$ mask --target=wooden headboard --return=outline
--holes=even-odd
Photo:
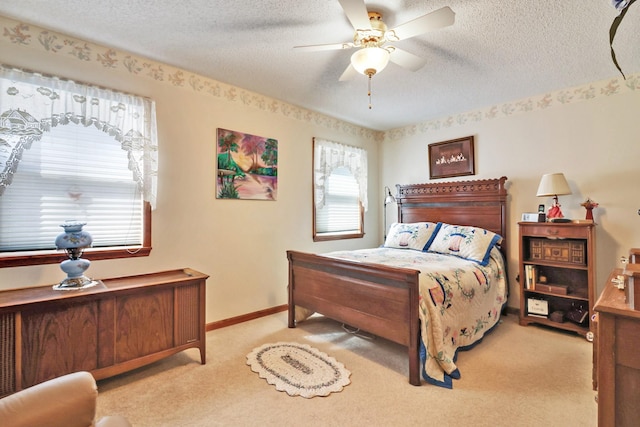
[[[468,225],[480,227],[498,234],[503,237],[501,249],[506,258],[507,230],[507,192],[505,186],[507,178],[503,177],[495,179],[491,179],[404,185],[397,185],[398,221],[407,223],[424,221],[439,222],[457,225]]]

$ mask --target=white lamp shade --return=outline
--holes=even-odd
[[[358,72],[364,75],[375,74],[383,70],[389,62],[390,54],[387,50],[379,47],[366,47],[368,48],[363,48],[355,52],[351,57],[351,64]]]
[[[542,176],[537,192],[537,197],[548,196],[567,195],[572,193],[570,188],[563,174],[564,173],[552,173],[550,174],[546,174]]]

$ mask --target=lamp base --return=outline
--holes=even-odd
[[[76,290],[88,288],[95,286],[100,282],[91,279],[84,276],[80,276],[82,277],[67,278],[52,287],[55,290]]]
[[[574,221],[572,219],[564,218],[552,218],[548,220],[550,221],[548,222],[557,223],[570,223]]]

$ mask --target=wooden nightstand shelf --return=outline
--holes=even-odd
[[[591,320],[595,298],[595,223],[545,223],[519,222],[519,229],[520,325],[536,323],[576,332],[591,340],[593,335]],[[584,322],[578,323],[570,320],[566,317],[569,312],[581,308],[585,311]]]

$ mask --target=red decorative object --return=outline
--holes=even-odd
[[[564,216],[560,208],[562,206],[558,203],[558,199],[556,195],[553,200],[552,206],[548,209],[547,216],[548,219],[561,218],[565,217]]]
[[[585,202],[580,205],[586,208],[586,220],[593,220],[593,209],[599,206],[599,204],[588,198]]]

